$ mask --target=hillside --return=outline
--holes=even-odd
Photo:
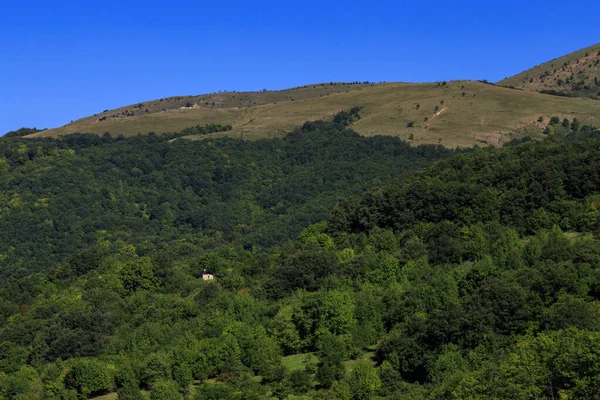
[[[539,92],[544,91],[554,94],[577,97],[587,97],[596,99],[600,97],[600,43],[599,43],[537,66],[497,83],[498,85]]]
[[[44,268],[53,262],[68,259],[73,252],[96,240],[100,229],[117,240],[126,240],[137,247],[185,236],[192,232],[195,238],[218,233],[223,239],[258,247],[268,247],[296,236],[306,225],[323,219],[339,199],[359,195],[404,173],[422,168],[455,152],[438,145],[412,146],[396,138],[384,136],[365,138],[345,128],[353,118],[349,112],[335,117],[337,123],[314,121],[306,127],[279,140],[250,141],[226,138],[197,141],[177,141],[170,143],[169,138],[145,135],[124,139],[74,134],[60,140],[8,138],[0,141],[0,206],[0,278],[12,268],[23,265],[28,271]]]
[[[490,147],[457,152],[433,145],[413,147],[393,137],[364,138],[339,125],[339,115],[331,122],[313,122],[279,140],[250,141],[231,139],[174,142],[148,135],[125,139],[73,134],[62,140],[2,139],[1,175],[0,266],[0,399],[115,399],[155,400],[256,399],[290,400],[597,399],[600,379],[600,180],[600,131],[589,128],[498,149]],[[259,236],[272,242],[268,248],[260,246]],[[213,280],[203,280],[204,269],[213,274]],[[421,172],[408,172],[439,160]],[[334,208],[337,199],[348,199]]]
[[[94,133],[101,134],[107,131],[112,132],[116,130],[126,136],[149,132],[148,128],[157,133],[170,132],[183,129],[188,126],[189,121],[220,120],[226,117],[222,110],[240,109],[284,102],[292,102],[326,96],[333,94],[358,90],[364,87],[375,85],[374,83],[349,83],[331,82],[329,83],[309,85],[278,91],[271,91],[265,90],[253,92],[222,92],[193,96],[174,96],[130,105],[111,110],[105,110],[97,114],[79,119],[59,128],[47,132],[47,136],[53,136],[74,133]],[[141,117],[152,116],[150,120]]]
[[[363,107],[360,119],[351,128],[363,136],[388,135],[400,137],[416,145],[438,143],[449,147],[488,144],[497,146],[522,135],[541,136],[547,120],[552,116],[571,119],[576,117],[583,122],[600,125],[600,102],[549,96],[531,92],[519,91],[473,81],[453,81],[448,83],[430,83],[416,84],[400,83],[336,85],[323,84],[277,92],[239,93],[222,93],[204,96],[166,99],[123,108],[79,120],[60,128],[37,133],[29,137],[54,137],[77,132],[101,134],[108,132],[127,136],[151,132],[176,132],[195,125],[214,124],[226,124],[234,126],[231,131],[212,134],[208,137],[227,136],[248,139],[254,139],[280,136],[306,121],[329,117],[342,110],[357,106]],[[544,121],[538,123],[540,116]]]

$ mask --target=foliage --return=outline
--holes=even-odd
[[[66,389],[75,389],[83,398],[106,391],[111,388],[113,381],[108,365],[99,361],[92,359],[83,359],[74,363],[69,369],[65,376],[64,380]]]
[[[78,137],[50,142],[49,153],[29,159],[30,144],[19,139],[5,139],[4,207],[0,225],[15,238],[4,243],[0,292],[0,396],[4,398],[57,399],[82,398],[115,390],[123,399],[158,398],[222,399],[284,397],[359,399],[596,398],[600,380],[600,242],[597,236],[600,213],[600,140],[595,128],[568,123],[542,142],[525,141],[500,149],[479,149],[443,159],[421,172],[400,173],[450,153],[432,148],[407,149],[401,142],[361,138],[330,123],[310,122],[284,139],[249,144],[224,139],[176,149],[182,160],[168,154],[179,145],[155,138],[119,139]],[[260,245],[260,236],[274,228],[287,232],[271,236],[269,245]],[[395,165],[398,180],[386,181],[383,169]],[[19,228],[8,226],[19,218],[36,226]],[[205,218],[196,225],[181,220],[183,215]],[[246,215],[253,220],[242,226],[229,220]],[[342,183],[331,177],[365,173]],[[326,218],[319,218],[329,204],[338,202]],[[115,167],[94,169],[113,157]],[[359,117],[345,112],[336,124]],[[214,274],[212,282],[201,279],[204,269]],[[305,186],[317,178],[326,180],[315,188]],[[151,168],[143,162],[155,157],[161,160]],[[360,198],[351,198],[357,192],[373,188]],[[53,191],[44,201],[43,190]]]
[[[24,273],[43,269],[60,262],[69,261],[57,270],[61,277],[80,275],[99,266],[103,251],[125,243],[134,245],[141,253],[152,253],[161,245],[185,240],[196,246],[210,246],[222,240],[251,247],[272,247],[294,238],[309,224],[323,220],[339,198],[361,195],[366,190],[390,181],[400,173],[419,168],[455,153],[440,146],[421,146],[414,148],[398,139],[389,137],[363,138],[344,126],[358,117],[358,108],[336,115],[333,122],[313,122],[284,138],[251,142],[229,139],[170,142],[168,137],[151,135],[132,138],[73,134],[61,139],[5,139],[0,142],[0,207],[2,214],[0,237],[0,273],[4,278],[22,267]],[[208,132],[219,127],[203,127]]]
[[[378,390],[381,386],[381,381],[378,375],[377,370],[369,361],[361,361],[354,366],[348,377],[348,385],[352,394],[352,398],[356,400],[367,400],[371,398],[377,389]]]
[[[6,138],[11,137],[20,137],[29,135],[35,133],[43,131],[47,129],[28,128],[24,127],[14,131],[9,131],[2,136]]]

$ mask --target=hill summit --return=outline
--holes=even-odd
[[[600,102],[589,100],[600,97],[600,43],[536,67],[494,85],[486,82],[462,81],[415,83],[329,82],[275,91],[263,90],[252,92],[223,92],[193,96],[178,96],[142,102],[85,117],[58,128],[33,133],[28,137],[56,137],[76,133],[123,135],[178,133],[199,126],[227,126],[227,130],[205,132],[201,135],[186,135],[187,140],[224,136],[245,139],[256,139],[280,137],[307,121],[328,118],[343,110],[360,107],[362,117],[350,127],[363,136],[386,135],[400,137],[414,145],[427,144],[441,144],[447,147],[483,145],[499,146],[514,139],[526,136],[541,138],[550,118],[573,119],[592,125],[600,125]]]
[[[62,127],[32,134],[31,137],[55,137],[75,133],[87,133],[131,136],[153,132],[160,134],[178,132],[194,126],[212,124],[232,127],[226,131],[197,136],[186,136],[187,140],[226,136],[235,138],[254,139],[281,137],[306,121],[328,118],[343,110],[361,106],[361,119],[353,123],[351,129],[364,136],[385,135],[399,137],[413,144],[441,144],[447,147],[483,145],[499,146],[513,139],[525,136],[540,137],[551,117],[572,119],[576,118],[583,123],[598,125],[600,121],[600,102],[553,96],[501,87],[481,82],[469,81],[426,83],[336,84],[321,84],[281,91],[242,93],[230,92],[201,96],[164,99],[122,108],[78,120]],[[249,97],[252,104],[246,102]]]
[[[584,97],[596,99],[600,98],[600,43],[599,43],[537,66],[511,77],[498,82],[498,85],[526,90],[572,97]]]

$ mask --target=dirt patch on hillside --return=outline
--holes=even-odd
[[[489,145],[496,147],[501,147],[505,143],[506,139],[506,134],[499,132],[476,132],[473,136],[476,142]]]

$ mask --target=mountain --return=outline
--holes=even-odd
[[[76,127],[112,127],[109,134],[68,134],[24,128],[0,139],[0,399],[187,400],[221,399],[392,400],[467,399],[599,399],[600,368],[600,130],[595,127],[600,101],[557,96],[475,82],[443,82],[435,84],[329,84],[283,91],[165,99],[78,121]],[[141,120],[169,133],[133,135]],[[511,138],[505,145],[449,149],[441,145],[488,143],[498,145]],[[306,117],[318,114],[325,118],[305,122]]]
[[[121,108],[78,120],[62,127],[32,134],[28,137],[54,137],[78,132],[101,134],[109,131],[113,136],[153,132],[157,133],[176,132],[197,125],[214,124],[231,125],[233,130],[207,135],[211,137],[225,136],[248,139],[278,137],[306,121],[329,117],[340,111],[356,106],[362,107],[361,118],[352,125],[352,129],[364,136],[385,135],[397,136],[416,144],[440,143],[448,147],[488,144],[497,146],[521,136],[540,137],[549,117],[574,118],[586,123],[600,125],[600,103],[583,100],[543,95],[538,93],[514,90],[475,81],[452,81],[439,83],[321,84],[280,91],[243,93],[228,92],[192,97],[176,97],[147,102]]]
[[[586,97],[596,99],[600,98],[600,43],[599,43],[537,66],[497,83],[498,85],[531,91],[535,91],[566,96],[579,97]]]

